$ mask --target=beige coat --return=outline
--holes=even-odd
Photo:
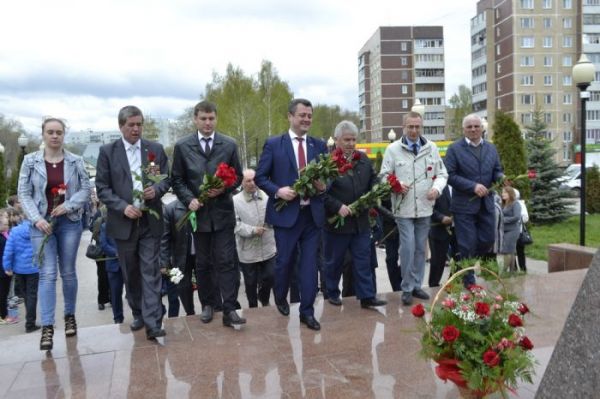
[[[264,226],[266,206],[268,197],[263,191],[258,189],[256,198],[254,198],[243,190],[237,194],[233,198],[236,220],[235,232],[238,255],[240,262],[245,263],[255,263],[270,259],[276,254],[276,248],[273,228],[269,226],[267,230],[260,236],[256,234],[256,227]]]

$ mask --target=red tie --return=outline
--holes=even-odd
[[[304,150],[302,143],[304,139],[305,138],[297,137],[296,138],[298,141],[298,162],[299,170],[303,169],[306,165],[306,160]]]

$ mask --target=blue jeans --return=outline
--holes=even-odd
[[[405,292],[411,292],[415,289],[422,287],[425,268],[425,246],[430,227],[430,217],[424,217],[420,218],[397,218],[396,220],[400,236],[400,248],[399,252],[402,275],[401,291]]]
[[[75,266],[82,230],[82,221],[72,221],[63,215],[57,218],[53,231],[44,248],[43,264],[39,266],[39,280],[38,293],[42,326],[54,325],[55,321],[56,293],[56,287],[57,273],[60,272],[63,287],[64,309],[64,315],[74,315],[75,313],[78,284]],[[30,231],[34,257],[37,263],[39,249],[45,235],[33,225]]]

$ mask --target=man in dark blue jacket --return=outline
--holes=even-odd
[[[495,210],[492,192],[489,190],[494,183],[503,177],[502,169],[496,147],[482,138],[482,127],[481,118],[475,114],[469,114],[463,120],[463,126],[464,138],[457,141],[450,146],[445,157],[445,162],[449,177],[448,182],[453,188],[451,205],[450,209],[453,214],[460,258],[465,259],[483,256],[489,252],[493,246],[495,238]],[[469,273],[463,280],[465,286],[475,283],[474,273]]]

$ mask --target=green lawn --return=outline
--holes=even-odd
[[[579,216],[575,216],[570,218],[563,222],[550,225],[542,225],[538,226],[530,225],[530,230],[534,243],[526,247],[525,251],[527,256],[536,259],[547,261],[547,244],[566,243],[579,244]],[[586,215],[586,246],[596,248],[600,247],[600,214]]]

